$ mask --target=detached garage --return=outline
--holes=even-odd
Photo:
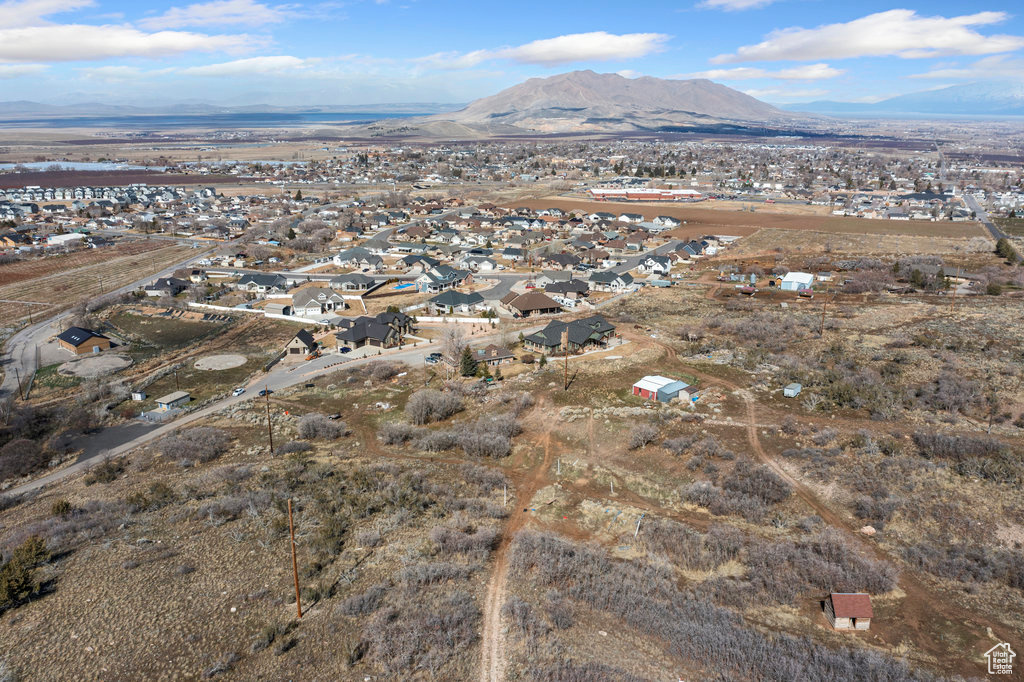
[[[87,329],[72,326],[56,337],[59,345],[63,348],[77,355],[94,353],[98,353],[103,350],[108,350],[111,346],[110,339],[103,335]]]
[[[674,399],[679,398],[685,401],[690,399],[689,385],[681,381],[657,375],[644,377],[633,385],[632,389],[633,395],[660,402],[669,402]]]

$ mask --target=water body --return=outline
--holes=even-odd
[[[399,119],[427,115],[414,113],[249,113],[158,115],[38,117],[0,119],[0,128],[18,127],[23,128],[123,128],[135,130],[159,130],[193,128],[231,129],[297,127],[314,124],[331,125],[356,125],[384,119]]]
[[[167,167],[159,166],[148,166],[103,162],[45,161],[47,162],[11,163],[0,163],[0,170],[8,170],[21,167],[34,171],[46,171],[55,166],[60,166],[61,170],[74,171],[109,171],[132,170],[164,171]]]

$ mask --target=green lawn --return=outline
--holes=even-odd
[[[64,363],[57,363],[40,368],[36,373],[35,378],[35,384],[49,388],[55,388],[59,389],[76,387],[82,380],[78,377],[59,374],[57,370]]]

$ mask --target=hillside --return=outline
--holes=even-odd
[[[545,78],[534,78],[493,95],[474,101],[462,110],[449,114],[440,114],[427,119],[430,124],[447,121],[476,126],[499,123],[537,132],[603,132],[664,129],[669,127],[726,122],[782,122],[799,116],[778,109],[740,92],[704,79],[671,80],[648,77],[631,79],[615,74],[599,74],[592,71],[578,71]]]

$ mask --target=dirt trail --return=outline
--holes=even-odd
[[[936,592],[886,550],[858,532],[860,524],[835,512],[808,487],[785,470],[762,446],[758,431],[758,424],[763,418],[753,396],[745,389],[727,380],[688,368],[690,372],[709,384],[721,386],[735,392],[744,402],[747,438],[752,451],[758,461],[770,468],[791,486],[795,494],[829,525],[842,531],[859,546],[871,553],[875,558],[886,561],[901,568],[899,584],[906,596],[902,601],[900,612],[903,634],[908,630],[914,632],[917,645],[928,654],[940,659],[948,653],[948,644],[935,639],[927,624],[937,619],[966,624],[979,642],[1004,641],[1008,633],[1006,624],[994,622],[960,608],[947,597]],[[964,656],[958,673],[968,675],[977,675],[977,664]],[[664,350],[670,358],[677,359],[676,351],[666,344],[650,341]],[[995,634],[995,641],[986,632],[986,627]]]
[[[481,653],[480,682],[501,682],[504,678],[505,665],[504,642],[501,623],[501,608],[505,601],[505,586],[507,575],[507,553],[512,540],[516,534],[526,523],[527,515],[524,508],[543,485],[552,462],[551,431],[554,422],[548,415],[543,419],[544,430],[538,443],[543,446],[543,458],[540,464],[526,474],[515,491],[514,508],[503,531],[500,543],[495,555],[494,567],[486,588]],[[545,402],[543,398],[537,402],[536,412],[540,415],[546,415]]]

